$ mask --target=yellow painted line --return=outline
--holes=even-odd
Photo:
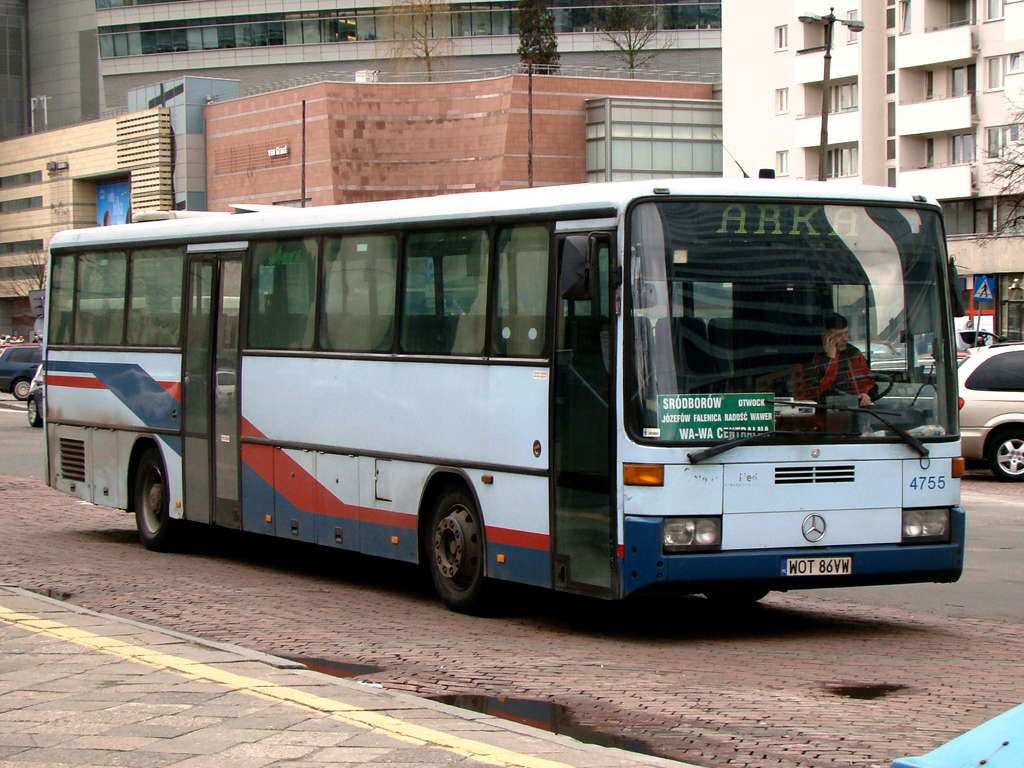
[[[436,746],[457,754],[494,765],[522,768],[572,768],[566,764],[451,735],[437,730],[403,721],[397,718],[256,678],[229,672],[204,664],[92,633],[88,631],[12,610],[0,605],[0,620],[28,631],[69,642],[120,658],[179,673],[191,679],[213,682],[234,690],[238,690],[326,714],[334,719],[418,746]]]

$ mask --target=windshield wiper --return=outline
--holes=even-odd
[[[930,455],[930,450],[915,436],[897,426],[881,415],[879,411],[861,407],[854,407],[837,404],[808,404],[818,410],[824,410],[836,412],[845,412],[866,413],[884,425],[903,442],[914,449],[923,459]]]
[[[929,449],[919,439],[898,427],[882,416],[878,411],[860,407],[853,407],[837,404],[823,404],[801,403],[801,407],[809,407],[819,410],[824,410],[836,412],[856,412],[869,414],[885,426],[903,442],[914,449],[922,457],[928,457],[930,453]],[[695,464],[741,446],[760,442],[765,438],[776,436],[792,436],[796,435],[807,436],[808,432],[788,431],[772,431],[768,432],[756,432],[739,437],[709,448],[686,454],[690,464]]]
[[[705,449],[686,454],[690,464],[696,464],[704,460],[718,455],[740,446],[760,442],[765,438],[780,436],[792,436],[806,434],[802,432],[792,431],[761,431],[748,434]]]

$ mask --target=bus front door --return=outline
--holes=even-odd
[[[559,290],[553,408],[554,451],[552,459],[554,495],[552,530],[554,581],[555,588],[598,595],[612,595],[615,582],[615,530],[613,483],[614,444],[613,439],[613,318],[610,310],[614,286],[609,285],[611,241],[606,234],[589,238],[572,237],[562,241],[559,248],[563,260],[574,246],[578,255],[581,248],[590,252],[590,265],[586,288],[576,294],[563,284]]]
[[[183,359],[183,404],[185,435],[183,450],[185,519],[233,528],[241,528],[238,387],[239,353],[239,305],[242,269],[239,253],[192,252],[190,247],[188,276],[189,280],[186,337]]]

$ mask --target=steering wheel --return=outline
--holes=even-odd
[[[889,376],[888,374],[872,371],[871,375],[873,379],[882,381],[886,386],[880,390],[876,397],[872,398],[875,403],[889,393],[895,384],[893,377]]]

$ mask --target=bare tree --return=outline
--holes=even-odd
[[[452,45],[451,36],[452,11],[450,4],[441,0],[407,0],[407,2],[392,6],[382,13],[385,19],[384,24],[391,27],[385,31],[395,42],[395,58],[420,60],[429,81],[441,61],[451,54]]]
[[[609,44],[612,55],[623,62],[633,76],[635,70],[648,64],[670,48],[670,41],[661,39],[658,34],[662,29],[658,6],[635,4],[630,0],[609,0],[606,6],[597,10],[595,17],[597,27],[603,39]]]
[[[989,182],[996,192],[997,204],[993,234],[1024,233],[1024,108],[1019,104],[1012,104],[1008,111],[1012,122],[1006,125],[990,128],[985,132],[986,144],[981,151],[991,160],[983,165],[989,177]]]

